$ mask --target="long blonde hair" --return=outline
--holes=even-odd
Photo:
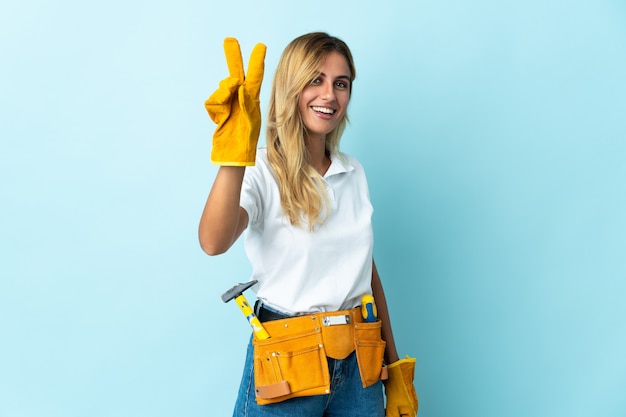
[[[316,32],[303,35],[295,39],[285,48],[277,67],[270,97],[266,142],[269,162],[277,178],[280,191],[281,204],[292,225],[301,226],[304,219],[308,224],[309,230],[313,230],[316,224],[323,223],[329,208],[328,197],[323,185],[322,177],[310,164],[310,156],[306,147],[306,130],[298,106],[299,97],[304,88],[318,75],[319,68],[328,54],[333,51],[339,52],[346,58],[352,81],[356,75],[352,55],[347,45],[341,40],[322,32]],[[339,141],[348,121],[347,113],[332,132],[326,134],[326,151],[328,155],[338,151]]]

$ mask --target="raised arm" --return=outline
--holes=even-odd
[[[252,49],[247,72],[244,76],[244,67],[238,40],[227,37],[224,41],[224,50],[230,76],[221,81],[219,88],[205,101],[205,107],[211,118],[217,125],[213,138],[211,162],[221,165],[204,208],[200,221],[198,234],[201,247],[208,255],[215,255],[227,251],[246,228],[248,221],[248,215],[240,206],[240,195],[246,166],[255,165],[256,147],[260,131],[261,117],[259,102],[260,90],[264,72],[265,45],[259,43]]]
[[[222,166],[219,170],[205,205],[199,224],[198,234],[201,247],[208,255],[217,255],[227,251],[247,227],[248,219],[248,214],[240,205],[240,195],[245,167],[229,166]]]

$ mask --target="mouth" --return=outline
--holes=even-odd
[[[336,110],[331,108],[325,107],[315,106],[311,106],[311,108],[313,111],[327,115],[333,115],[336,111]]]

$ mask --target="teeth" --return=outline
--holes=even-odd
[[[334,110],[329,108],[312,106],[311,108],[315,111],[327,114],[332,114],[336,111]]]

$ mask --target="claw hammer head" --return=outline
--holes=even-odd
[[[253,330],[255,335],[260,341],[269,338],[270,336],[254,313],[243,294],[243,292],[258,282],[256,279],[247,283],[241,283],[236,285],[227,291],[221,296],[222,300],[226,303],[233,299],[234,299],[247,319]]]
[[[222,301],[226,303],[236,298],[240,295],[245,291],[254,285],[259,281],[253,280],[247,283],[240,283],[236,285],[224,293],[221,297]]]

